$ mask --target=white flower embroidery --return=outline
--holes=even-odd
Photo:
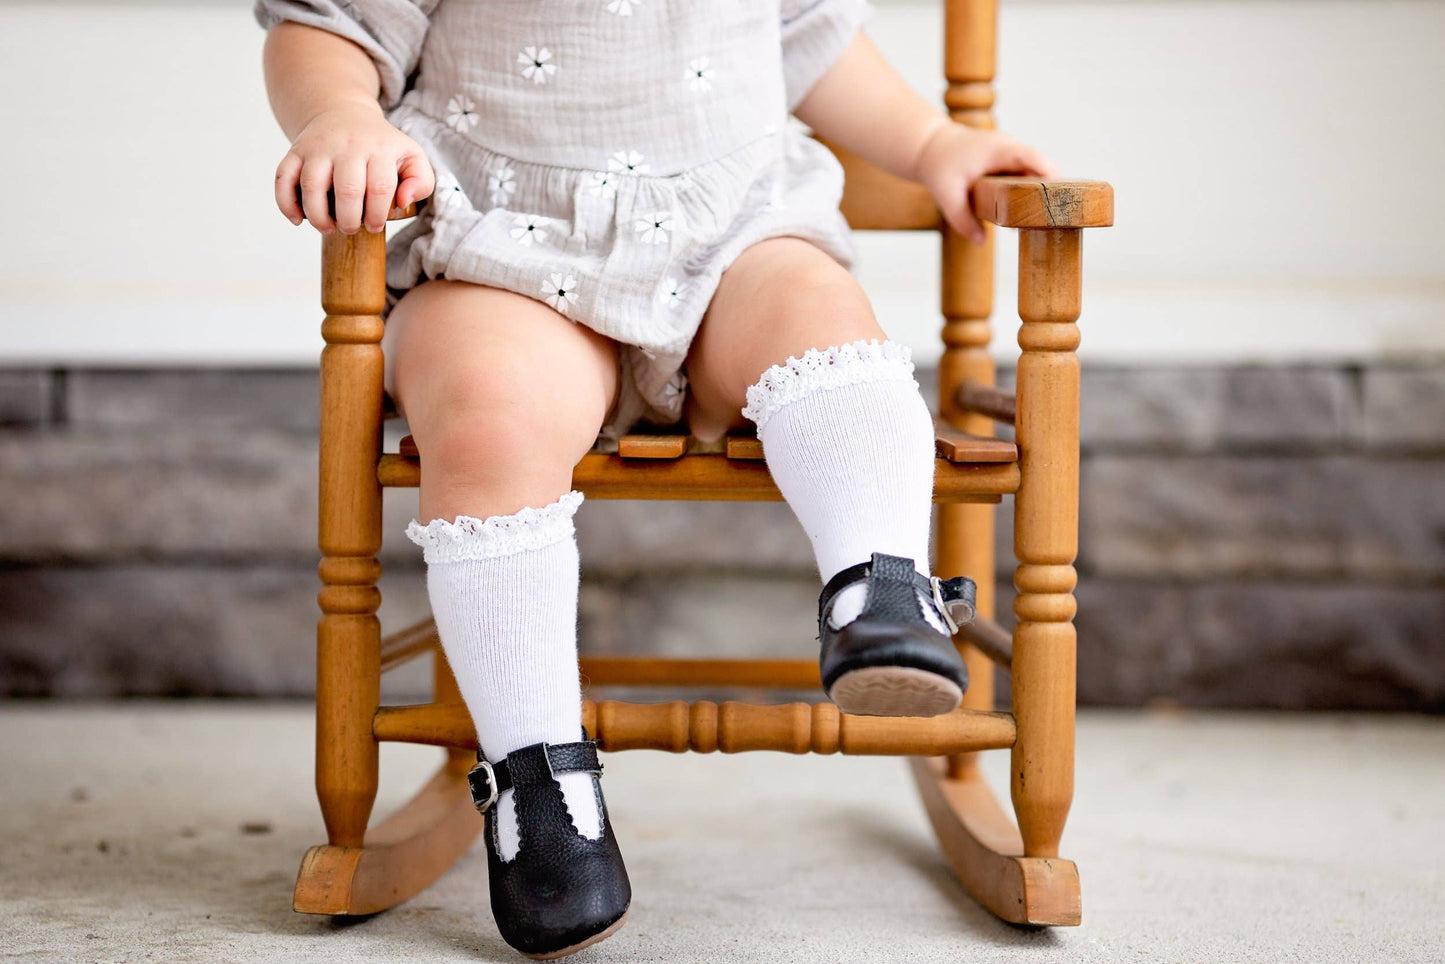
[[[661,244],[666,242],[670,232],[675,230],[671,212],[662,211],[654,213],[651,218],[641,218],[634,220],[635,228],[638,232],[641,240],[646,243]]]
[[[545,295],[545,300],[548,305],[565,315],[569,307],[577,302],[575,277],[569,274],[553,273],[542,284],[540,289]]]
[[[606,9],[611,12],[620,16],[631,16],[635,7],[640,5],[641,0],[611,0],[606,4]]]
[[[677,176],[677,186],[679,191],[690,191],[695,185],[694,179],[690,171],[684,171]]]
[[[511,230],[511,236],[524,246],[530,245],[535,242],[540,244],[545,243],[546,237],[545,227],[551,223],[551,219],[529,214],[518,214],[514,220],[514,226]]]
[[[545,83],[550,75],[557,71],[557,65],[549,62],[552,56],[551,51],[545,47],[526,46],[518,56],[517,63],[522,64],[522,75],[538,84]]]
[[[611,173],[603,171],[594,171],[591,176],[593,182],[589,188],[590,195],[609,199],[615,196],[616,188]]]
[[[696,92],[706,92],[710,90],[716,75],[714,69],[709,67],[709,57],[699,57],[691,60],[684,76],[688,80],[690,89]]]
[[[662,389],[661,398],[669,410],[673,409],[677,400],[682,396],[686,383],[686,376],[679,370],[673,375]]]
[[[459,133],[464,133],[476,125],[479,120],[479,115],[474,112],[475,104],[465,93],[459,93],[452,96],[447,102],[445,119],[448,125]]]
[[[433,196],[433,203],[438,207],[444,207],[451,203],[453,199],[459,195],[463,194],[461,186],[451,174],[440,174],[437,178]]]
[[[495,206],[504,206],[516,191],[515,171],[505,160],[500,167],[490,170],[488,178],[488,189],[490,193],[490,201]]]
[[[677,278],[668,275],[663,281],[662,287],[657,297],[670,309],[676,309],[681,303],[687,292],[687,287]]]
[[[644,155],[636,151],[617,151],[609,158],[608,167],[610,171],[618,173],[627,173],[636,174],[645,173],[650,170],[650,165],[644,162]]]

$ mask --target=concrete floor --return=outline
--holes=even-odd
[[[684,756],[639,752],[609,756],[606,789],[635,889],[632,917],[620,934],[573,959],[597,961],[1445,961],[1445,720],[1414,717],[1085,711],[1078,726],[1077,794],[1062,852],[1081,866],[1084,926],[1036,931],[1001,924],[970,901],[948,874],[900,760],[767,754]],[[14,704],[0,709],[0,958],[30,961],[521,961],[497,936],[488,911],[482,843],[430,890],[397,910],[356,922],[296,915],[289,906],[292,878],[303,850],[324,836],[311,791],[310,709],[303,704],[198,703]],[[389,746],[383,749],[381,812],[399,803],[438,759],[435,749]],[[1007,755],[986,756],[995,787],[1004,785]]]

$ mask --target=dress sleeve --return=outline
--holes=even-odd
[[[292,21],[330,31],[358,44],[372,57],[380,76],[380,104],[386,111],[398,105],[418,63],[430,16],[441,0],[254,0],[253,13],[258,23],[268,30],[281,21]]]
[[[873,8],[869,0],[781,0],[781,27],[784,77],[789,111],[794,109],[849,45],[858,31],[872,16]]]

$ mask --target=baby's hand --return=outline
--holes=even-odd
[[[971,212],[970,189],[981,176],[997,173],[1011,173],[1053,178],[1058,176],[1057,170],[1049,159],[1039,151],[999,132],[975,128],[951,121],[932,135],[919,154],[917,179],[928,187],[946,220],[958,232],[979,245],[986,240],[986,231]]]
[[[435,173],[423,150],[409,137],[389,123],[376,103],[348,102],[319,113],[302,130],[278,166],[275,178],[276,201],[282,213],[296,226],[305,218],[324,235],[338,228],[345,234],[356,234],[363,223],[373,234],[384,230],[393,202],[398,209],[430,195],[435,187]],[[334,187],[335,220],[328,210],[328,191]]]

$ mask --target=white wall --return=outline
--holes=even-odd
[[[1445,349],[1445,194],[1434,181],[1445,165],[1445,4],[1431,0],[1004,0],[997,113],[1002,128],[1045,149],[1069,176],[1105,178],[1117,187],[1117,225],[1086,238],[1085,357],[1097,360],[1366,359]],[[271,175],[286,145],[266,105],[260,70],[261,32],[244,0],[155,3],[0,2],[0,128],[7,144],[0,157],[8,228],[0,242],[0,363],[311,363],[318,352],[318,236],[284,221],[271,200]],[[889,333],[915,345],[920,361],[937,355],[936,238],[875,235],[863,237],[864,275]],[[933,99],[942,91],[936,4],[882,1],[870,33],[911,81]],[[1007,235],[999,246],[1000,352],[1012,350],[1014,241]]]

